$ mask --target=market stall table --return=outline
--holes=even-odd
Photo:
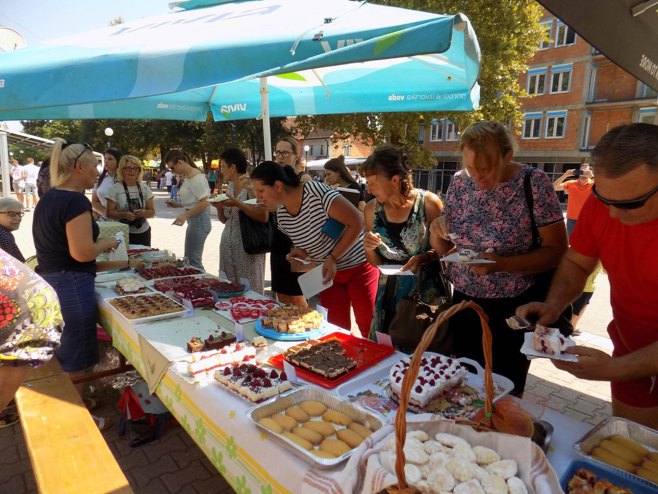
[[[249,489],[253,492],[313,492],[312,483],[304,483],[304,479],[311,473],[310,465],[290,454],[247,420],[247,411],[253,404],[228,392],[211,382],[204,385],[194,384],[185,379],[169,365],[155,388],[158,396],[217,469],[238,493]],[[144,377],[152,373],[156,363],[143,353],[144,338],[140,334],[165,321],[134,325],[113,310],[106,300],[117,295],[111,289],[97,285],[100,323],[112,337],[114,345]],[[548,455],[549,460],[559,477],[576,456],[572,444],[592,427],[586,423],[580,423],[555,411],[524,401],[523,405],[531,411],[543,411],[542,419],[552,424],[555,429]],[[213,311],[195,309],[194,316],[203,315],[231,332],[235,323]],[[363,375],[380,373],[404,356],[397,352],[366,370]],[[280,353],[295,342],[269,341],[269,351],[273,354]],[[322,478],[338,479],[345,464],[333,471],[321,471]],[[256,335],[253,322],[244,325],[245,340],[249,341]],[[186,317],[170,320],[185,325]]]

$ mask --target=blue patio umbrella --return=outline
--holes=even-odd
[[[386,111],[401,106],[400,101],[410,102],[410,111],[422,101],[459,101],[463,110],[477,105],[477,76],[479,69],[479,47],[466,17],[441,15],[345,0],[254,0],[181,11],[60,39],[38,46],[0,55],[0,119],[29,118],[18,111],[46,109],[33,118],[57,118],[64,114],[63,106],[80,105],[72,111],[76,116],[129,118],[138,114],[143,118],[205,119],[205,112],[212,109],[217,119],[248,118],[256,114],[253,95],[258,93],[259,78],[278,75],[270,92],[281,95],[281,110],[275,109],[276,114],[321,113],[328,94],[345,94],[343,106],[355,111]],[[153,96],[159,98],[117,105],[117,101]],[[391,100],[367,96],[370,89],[391,96]],[[387,61],[378,65],[353,64],[366,61]],[[339,102],[334,97],[330,104],[336,114]],[[191,6],[210,3],[194,1]],[[97,105],[108,101],[111,106]]]

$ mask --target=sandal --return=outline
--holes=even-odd
[[[92,415],[92,418],[101,432],[108,430],[113,424],[111,417],[101,417]]]
[[[14,425],[19,422],[19,416],[15,413],[8,410],[14,407],[10,407],[4,410],[0,415],[0,429]]]

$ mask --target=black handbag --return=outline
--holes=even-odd
[[[535,169],[531,169],[525,172],[524,181],[524,188],[527,205],[529,206],[532,229],[532,237],[533,249],[537,248],[541,245],[541,241],[535,219],[533,210],[534,200],[531,187],[530,178]],[[531,289],[533,294],[536,299],[541,301],[545,300],[551,285],[554,274],[557,269],[552,269],[542,273],[535,274],[535,283]],[[550,326],[558,328],[563,336],[570,336],[574,330],[571,320],[573,313],[572,305],[570,303],[560,315],[557,321],[550,324]]]
[[[259,254],[263,254],[271,251],[274,233],[274,230],[277,228],[275,215],[269,213],[267,222],[260,222],[253,219],[241,211],[238,211],[239,215],[240,231],[244,249],[246,253],[252,255]]]
[[[438,261],[424,264],[419,268],[418,280],[415,290],[406,298],[401,299],[395,314],[388,328],[388,332],[394,345],[401,350],[408,353],[413,352],[428,328],[438,317],[440,313],[452,306],[451,285],[443,273],[443,265]],[[438,269],[444,294],[437,299],[434,304],[428,304],[422,301],[420,295],[426,271],[431,268]],[[450,355],[454,353],[453,340],[452,334],[449,329],[449,322],[447,319],[437,331],[432,343],[428,346],[428,351],[439,353],[445,355]]]

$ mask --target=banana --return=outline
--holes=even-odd
[[[607,450],[601,447],[595,447],[590,454],[592,457],[607,464],[620,469],[626,471],[630,473],[634,473],[636,466],[631,463],[619,457]]]
[[[638,455],[632,450],[624,446],[621,443],[606,439],[599,443],[599,447],[600,447],[610,452],[616,456],[635,465],[639,465],[642,461],[642,456]]]
[[[633,440],[624,436],[620,435],[613,435],[606,439],[609,439],[633,451],[641,457],[643,457],[649,454],[649,450],[640,444]]]

